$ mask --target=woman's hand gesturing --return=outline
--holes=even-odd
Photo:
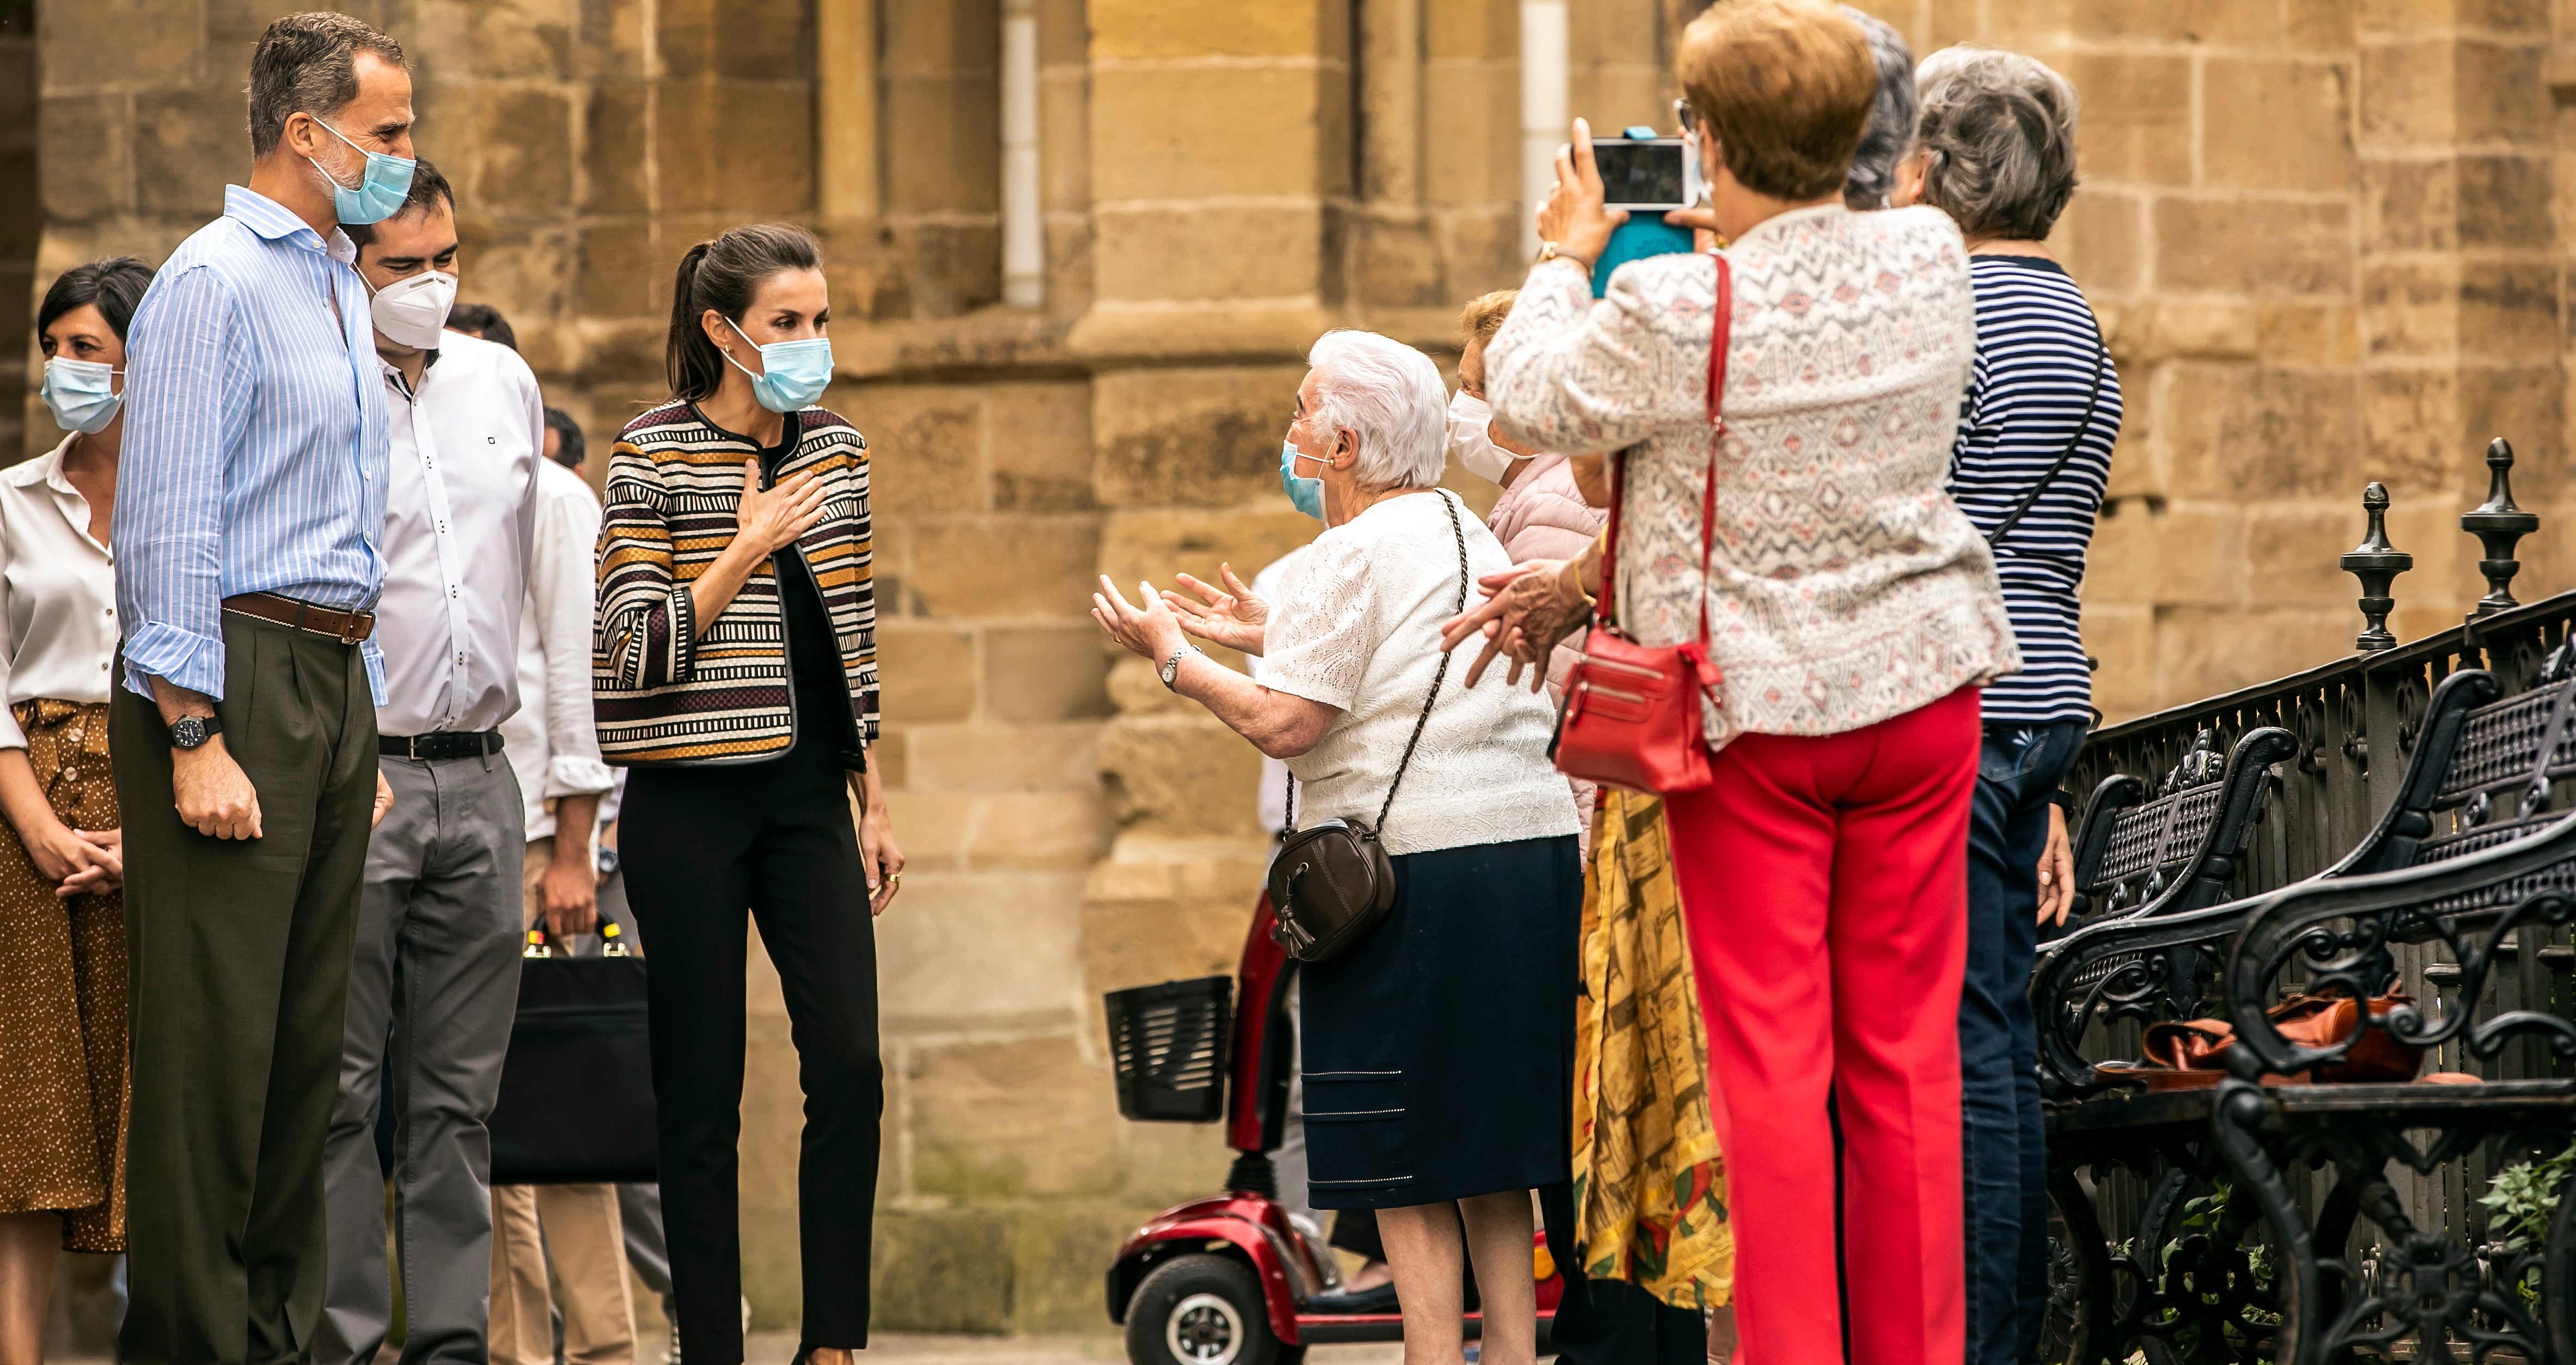
[[[828,490],[810,470],[793,475],[767,491],[759,488],[760,468],[758,459],[745,460],[743,488],[737,508],[737,538],[765,557],[790,544],[819,521]]]
[[[1149,583],[1140,583],[1140,606],[1130,605],[1107,575],[1099,575],[1100,591],[1093,595],[1093,616],[1107,634],[1128,650],[1155,662],[1169,658],[1183,641],[1183,630],[1173,610],[1164,602],[1168,594],[1158,594]]]
[[[1269,604],[1251,592],[1232,571],[1229,564],[1220,564],[1223,591],[1185,573],[1176,576],[1179,584],[1197,596],[1198,601],[1166,589],[1160,595],[1186,632],[1193,637],[1256,656],[1262,654]]]

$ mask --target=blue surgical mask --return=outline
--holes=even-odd
[[[315,161],[314,165],[333,185],[337,220],[343,224],[366,225],[377,223],[397,213],[407,198],[416,165],[415,161],[365,150],[317,117],[314,121],[351,148],[366,156],[365,168],[358,189],[345,188]]]
[[[61,428],[89,435],[100,431],[112,422],[122,405],[122,395],[112,391],[112,376],[122,373],[103,363],[57,357],[47,361],[40,392]]]
[[[1319,478],[1301,478],[1294,473],[1295,463],[1300,456],[1292,442],[1283,441],[1281,468],[1281,478],[1283,489],[1296,509],[1320,520],[1324,517],[1323,483]]]
[[[726,359],[752,379],[756,398],[766,410],[783,414],[799,410],[814,404],[827,388],[833,369],[831,346],[828,337],[755,345],[763,361],[764,372],[755,374],[728,355]],[[748,336],[728,319],[728,324],[749,344]]]

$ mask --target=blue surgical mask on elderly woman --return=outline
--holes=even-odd
[[[1281,478],[1283,489],[1298,510],[1319,520],[1324,517],[1323,485],[1319,478],[1301,478],[1294,473],[1295,463],[1300,456],[1292,441],[1283,441],[1281,467]]]

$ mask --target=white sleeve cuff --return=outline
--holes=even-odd
[[[543,797],[549,800],[567,796],[604,794],[614,786],[614,771],[598,759],[584,755],[558,754],[550,758],[545,775]]]

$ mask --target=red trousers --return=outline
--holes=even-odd
[[[1829,1086],[1844,1133],[1842,1244],[1850,1282],[1852,1365],[1960,1365],[1964,1341],[1958,1008],[1966,945],[1966,840],[1981,734],[1978,690],[1971,688],[1865,729],[1823,737],[1744,735],[1718,753],[1713,787],[1667,800],[1667,819],[1711,1048],[1712,1107],[1724,1158],[1735,1255],[1739,1365],[1831,1365],[1842,1360]]]

